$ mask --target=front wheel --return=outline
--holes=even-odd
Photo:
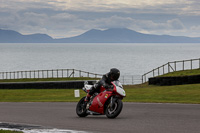
[[[76,107],[76,112],[79,117],[86,117],[88,115],[87,112],[86,107],[87,103],[84,101],[85,97],[83,97],[78,103]]]
[[[123,105],[122,101],[120,100],[122,99],[118,99],[114,102],[116,103],[113,103],[113,107],[109,106],[111,105],[109,103],[105,110],[105,113],[108,118],[116,118],[120,113],[122,109]]]

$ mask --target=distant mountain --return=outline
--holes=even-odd
[[[124,28],[114,28],[110,29],[104,30],[99,30],[93,29],[86,32],[78,36],[67,38],[58,39],[54,39],[51,37],[45,34],[41,34],[23,35],[15,31],[7,30],[0,30],[0,43],[200,43],[200,37],[193,38],[191,37],[177,36],[163,35],[159,35],[145,34]]]
[[[15,31],[9,30],[1,30],[0,28],[0,43],[41,43],[52,42],[53,40],[53,38],[45,34],[35,34],[27,35],[23,35]]]

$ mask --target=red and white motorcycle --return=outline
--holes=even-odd
[[[123,107],[123,104],[121,100],[126,96],[126,94],[120,82],[118,80],[112,82],[112,87],[108,89],[106,89],[102,86],[100,89],[100,93],[94,93],[93,97],[92,95],[89,102],[86,102],[84,101],[85,97],[82,98],[78,103],[76,108],[76,112],[79,117],[85,117],[88,115],[105,115],[109,118],[116,118],[120,113]],[[92,85],[88,85],[86,82],[83,88],[83,90],[87,93],[89,92],[92,87]]]

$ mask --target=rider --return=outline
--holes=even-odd
[[[100,87],[102,86],[107,89],[111,86],[109,85],[113,85],[112,84],[111,82],[119,79],[120,73],[120,72],[117,68],[113,68],[109,70],[111,71],[107,73],[108,74],[103,75],[102,79],[95,84],[93,86],[87,95],[85,99],[86,103],[87,102],[89,101],[91,96],[96,92],[99,92],[100,91]]]

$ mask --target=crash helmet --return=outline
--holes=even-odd
[[[115,81],[113,80],[118,80],[120,76],[120,71],[116,68],[112,68],[111,70],[110,68],[109,76],[111,79],[111,80]]]

